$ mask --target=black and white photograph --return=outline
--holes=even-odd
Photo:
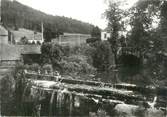
[[[0,0],[0,117],[167,117],[167,0]]]

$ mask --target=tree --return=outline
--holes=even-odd
[[[50,58],[51,44],[49,43],[43,43],[41,47],[41,59],[42,59],[41,63],[44,64],[48,63],[49,65],[51,62]]]
[[[120,8],[120,2],[109,2],[109,7],[106,11],[105,14],[106,18],[108,21],[108,28],[110,29],[111,35],[111,39],[110,37],[109,41],[111,45],[112,50],[113,54],[114,52],[115,64],[117,64],[117,51],[118,47],[119,31],[121,31],[122,30],[124,26],[123,24],[124,24],[122,20],[125,15],[125,11]]]
[[[159,0],[139,0],[130,10],[130,22],[131,28],[130,35],[129,46],[136,47],[134,48],[139,48],[141,52],[147,51],[149,48],[148,49],[149,42],[151,38],[151,31],[154,29],[153,24],[155,20],[158,16],[159,4],[160,4]]]
[[[99,27],[97,25],[95,28],[94,26],[91,32],[91,37],[97,38],[101,38],[101,31]]]
[[[95,48],[93,55],[92,53],[93,65],[96,69],[97,68],[98,71],[102,72],[107,71],[112,62],[113,58],[112,59],[112,55],[111,51],[112,52],[110,47],[110,43],[107,41],[103,41],[105,42],[96,42],[91,45]]]
[[[166,33],[167,35],[167,1],[164,1],[162,4],[160,11],[160,29],[159,34],[160,32],[161,41],[163,41],[163,45],[166,50],[167,50],[166,46],[167,47],[166,35],[167,37]]]
[[[144,57],[143,68],[144,73],[140,74],[147,80],[152,81],[155,85],[155,81],[157,81],[158,77],[162,77],[161,78],[164,76],[164,72],[159,73],[161,72],[158,71],[164,71],[165,65],[163,67],[162,63],[162,59],[160,60],[158,56],[157,58],[157,54],[163,50],[161,37],[160,34],[161,33],[164,31],[162,24],[163,24],[165,28],[165,24],[162,23],[165,15],[166,18],[166,14],[163,16],[163,11],[162,13],[163,7],[163,0],[139,0],[130,10],[131,18],[130,22],[131,28],[129,39],[129,46],[135,47],[139,49],[142,56]],[[153,24],[157,23],[159,22],[155,22],[160,18],[160,23],[161,25],[157,27],[156,28]],[[158,29],[160,28],[161,30]]]
[[[52,64],[53,68],[58,67],[59,67],[59,61],[61,61],[63,53],[62,55],[62,52],[61,47],[59,45],[55,45],[50,43],[46,43],[42,44],[41,50],[42,54],[41,56],[43,65],[44,64]]]
[[[87,58],[88,60],[87,56],[83,55],[70,55],[70,56],[63,59],[60,63],[60,64],[62,67],[63,73],[70,74],[81,74],[79,75],[84,74],[90,74],[94,73],[96,69],[91,65],[89,64]]]
[[[28,44],[28,40],[25,36],[21,38],[20,43],[24,45]]]

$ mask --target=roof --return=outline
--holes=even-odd
[[[62,35],[67,36],[90,36],[90,34],[86,34],[76,33],[65,33]]]
[[[111,32],[109,27],[107,27],[103,30],[101,31],[103,32]]]
[[[41,54],[41,46],[39,45],[24,45],[22,50],[21,54]]]

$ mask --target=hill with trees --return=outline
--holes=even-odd
[[[52,38],[54,38],[60,34],[64,32],[73,33],[79,33],[86,34],[90,34],[90,33],[94,26],[88,23],[83,22],[70,18],[58,16],[49,15],[40,11],[36,10],[32,8],[22,4],[16,1],[2,0],[2,18],[3,24],[7,27],[15,29],[21,28],[32,29],[30,30],[40,31],[41,29],[41,22],[45,23],[44,24],[44,30],[45,28],[44,34],[46,41],[48,41]]]

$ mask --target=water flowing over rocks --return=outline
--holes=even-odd
[[[49,112],[49,116],[96,116],[101,115],[108,116],[112,116],[123,115],[127,117],[132,117],[132,116],[136,117],[141,115],[145,117],[159,117],[164,116],[166,107],[162,106],[161,102],[163,96],[156,94],[156,88],[142,87],[141,88],[135,85],[131,84],[106,84],[100,85],[100,82],[93,82],[69,79],[61,78],[55,81],[42,80],[40,74],[36,80],[29,78],[32,74],[30,75],[24,76],[28,78],[27,86],[31,86],[26,88],[24,93],[28,96],[23,96],[24,98],[23,100],[29,105],[33,104],[33,108],[32,112],[37,115],[47,116]],[[147,95],[146,94],[147,90],[152,90]],[[142,92],[145,88],[145,92],[143,94]],[[26,105],[22,107],[27,108]],[[31,116],[31,113],[27,114]]]

